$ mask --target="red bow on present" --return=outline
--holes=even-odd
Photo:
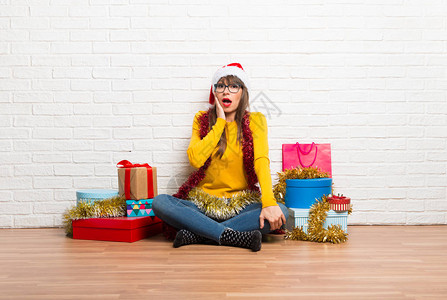
[[[152,167],[148,164],[147,163],[143,164],[133,164],[129,161],[127,160],[123,160],[118,163],[117,162],[117,167],[131,168],[136,167],[147,167],[151,168]]]
[[[142,167],[148,168],[147,169],[147,182],[148,194],[148,198],[153,198],[154,196],[153,183],[153,175],[152,168],[148,163],[142,164],[133,164],[129,161],[127,160],[123,160],[119,162],[115,165],[119,168],[125,168],[125,184],[124,188],[125,194],[126,199],[131,199],[130,190],[130,176],[131,168]]]

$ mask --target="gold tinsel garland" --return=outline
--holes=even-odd
[[[309,211],[308,227],[307,234],[303,231],[302,227],[295,227],[292,231],[286,230],[285,239],[298,240],[317,242],[323,243],[324,242],[330,242],[336,244],[346,242],[348,234],[344,232],[340,225],[330,225],[326,230],[323,225],[327,217],[327,214],[330,209],[330,205],[327,201],[327,197],[323,196],[322,198],[312,205]],[[352,212],[352,208],[348,212],[349,215]]]
[[[324,178],[328,178],[329,174],[320,170],[321,169],[311,167],[305,168],[301,168],[297,167],[299,168],[286,169],[282,172],[277,172],[278,179],[278,183],[274,185],[273,190],[276,201],[285,204],[284,200],[286,188],[286,179],[307,179]]]
[[[309,211],[308,229],[306,234],[302,228],[303,227],[295,227],[292,231],[286,230],[285,239],[298,240],[317,242],[321,242],[342,243],[346,241],[348,234],[344,232],[340,225],[330,225],[326,230],[323,225],[327,217],[327,214],[330,209],[330,205],[327,201],[327,197],[323,196],[322,198],[312,205]],[[287,169],[282,172],[278,172],[278,182],[274,187],[274,194],[277,201],[283,203],[286,189],[286,179],[305,179],[328,178],[329,174],[320,170],[321,169],[309,167],[310,168],[301,168]],[[352,208],[349,209],[348,214],[352,213]]]
[[[66,211],[63,215],[63,222],[65,230],[67,236],[72,236],[73,232],[72,221],[79,219],[97,218],[116,217],[120,217],[128,215],[127,214],[126,200],[124,196],[117,196],[101,200],[98,200],[93,203],[85,202],[84,201],[80,202],[76,205]]]
[[[188,194],[187,200],[193,202],[203,213],[211,218],[218,220],[225,220],[235,216],[249,204],[261,202],[261,194],[250,190],[245,190],[238,193],[229,198],[220,197],[208,194],[203,189],[195,187]]]

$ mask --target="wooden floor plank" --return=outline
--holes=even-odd
[[[254,253],[247,249],[202,245],[191,245],[176,249],[160,235],[134,243],[125,243],[75,240],[65,237],[62,229],[0,229],[0,299],[140,299],[149,296],[164,299],[192,298],[197,299],[216,299],[225,298],[240,299],[279,298],[310,299],[447,299],[447,226],[349,226],[349,239],[347,243],[336,245],[284,240],[281,236],[265,236],[261,251]]]

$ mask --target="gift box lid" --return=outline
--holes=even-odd
[[[350,204],[351,200],[350,198],[344,197],[340,198],[336,198],[328,197],[327,200],[330,204]]]
[[[313,188],[318,187],[327,187],[332,185],[332,178],[317,178],[315,179],[286,179],[286,183],[287,187]]]
[[[146,216],[142,217],[134,217],[130,218],[126,217],[106,218],[91,218],[87,219],[73,220],[73,227],[92,227],[96,228],[119,229],[134,229],[161,222],[161,220],[154,216]]]
[[[309,209],[305,209],[289,208],[289,216],[294,217],[292,218],[301,217],[309,217]],[[347,216],[349,212],[345,211],[341,212],[337,212],[333,210],[329,210],[327,216],[330,217],[343,216]]]
[[[119,192],[115,190],[101,189],[86,189],[84,190],[80,190],[76,191],[77,198],[80,199],[104,199],[116,196],[118,196]]]
[[[144,199],[140,200],[126,200],[126,204],[128,205],[147,204],[152,204],[153,200],[154,199]]]

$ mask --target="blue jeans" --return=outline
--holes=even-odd
[[[171,195],[165,194],[161,194],[153,198],[152,208],[156,216],[170,225],[179,229],[185,229],[212,240],[218,242],[223,231],[227,228],[239,231],[244,231],[259,230],[265,234],[270,232],[270,224],[265,219],[264,228],[260,229],[259,217],[261,212],[262,207],[261,203],[254,203],[247,206],[237,215],[225,221],[219,222],[207,216],[191,201],[179,199]],[[283,204],[278,203],[286,219],[288,218],[288,210]]]

